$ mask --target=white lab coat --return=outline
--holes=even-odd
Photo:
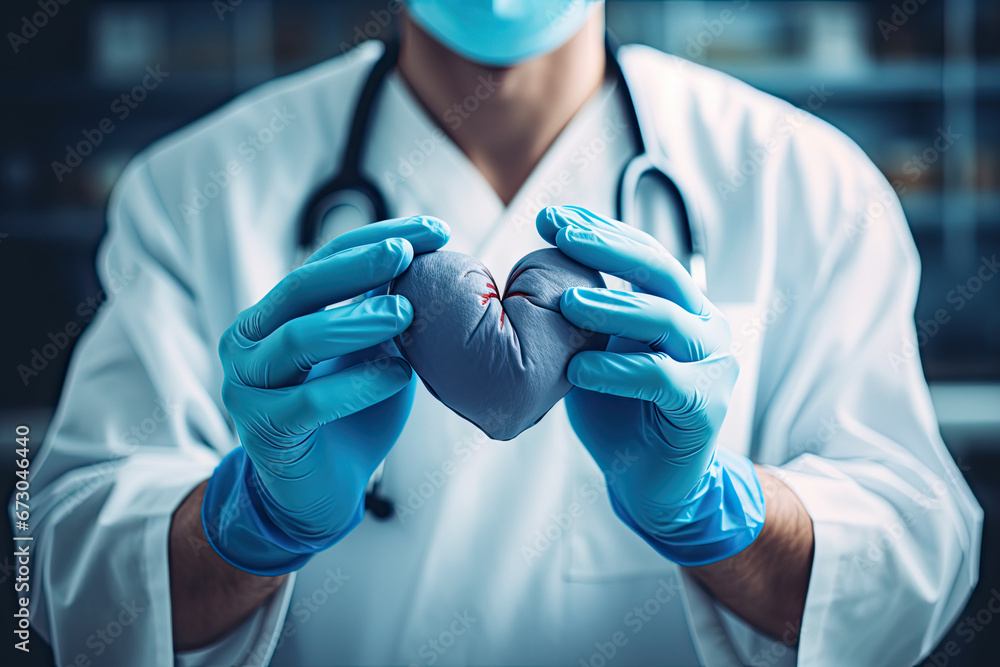
[[[52,643],[61,666],[83,655],[96,664],[144,665],[513,664],[793,664],[908,664],[929,652],[960,610],[977,578],[982,513],[941,442],[919,363],[910,353],[919,263],[900,208],[887,183],[857,147],[830,126],[725,75],[643,47],[626,47],[620,55],[651,131],[649,143],[677,165],[685,197],[699,208],[706,227],[708,294],[731,318],[742,371],[719,442],[769,466],[800,498],[815,522],[815,557],[798,651],[753,632],[624,527],[611,512],[598,470],[575,437],[560,403],[536,426],[509,443],[493,443],[419,387],[410,420],[386,463],[382,489],[397,504],[397,517],[383,523],[369,517],[343,541],[315,558],[239,628],[212,646],[178,656],[172,652],[167,551],[172,510],[238,441],[221,401],[217,340],[238,312],[256,301],[300,260],[294,236],[300,209],[314,187],[337,168],[355,95],[380,48],[370,43],[342,57],[260,87],[146,150],[128,166],[112,197],[99,269],[112,297],[80,341],[50,434],[34,468],[35,578],[31,608],[35,626]],[[451,248],[478,256],[499,276],[541,242],[533,228],[534,213],[548,203],[574,203],[611,216],[620,169],[634,149],[608,85],[568,125],[507,210],[467,159],[433,124],[394,75],[380,101],[365,168],[384,189],[395,214],[434,214],[451,223]],[[676,221],[644,187],[642,224],[671,248],[678,248]],[[117,619],[124,604],[139,612],[110,644],[94,633]]]

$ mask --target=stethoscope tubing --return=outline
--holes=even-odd
[[[362,87],[351,122],[347,143],[339,169],[335,175],[313,193],[300,216],[298,241],[301,248],[310,248],[317,242],[328,207],[323,205],[336,201],[337,193],[347,190],[355,191],[367,200],[377,220],[390,218],[386,199],[377,185],[365,176],[361,169],[375,103],[384,81],[398,62],[399,44],[394,40],[386,43],[384,52],[371,70]],[[626,223],[634,219],[635,197],[642,177],[651,176],[661,181],[670,193],[688,231],[688,253],[698,257],[703,269],[705,238],[697,214],[690,210],[677,183],[663,164],[648,152],[633,97],[617,57],[618,45],[609,35],[606,41],[607,64],[618,83],[619,92],[635,144],[639,154],[631,159],[622,174],[618,188],[616,218]],[[697,262],[691,261],[692,269]]]

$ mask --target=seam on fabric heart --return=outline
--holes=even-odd
[[[510,287],[514,280],[531,267],[524,267],[509,276],[502,297],[500,294],[495,281],[488,269],[485,271],[490,281],[486,283],[487,292],[479,294],[482,299],[480,305],[486,305],[492,297],[497,299],[501,308],[500,322],[499,330],[503,331],[506,314],[505,302],[507,298],[514,297],[521,297],[528,298],[532,295],[524,292],[509,292]],[[464,277],[478,270],[471,269],[462,276]],[[511,325],[516,339],[517,333],[512,322]]]
[[[503,328],[503,315],[506,311],[504,306],[507,299],[513,297],[525,297],[531,304],[530,295],[524,292],[509,292],[510,288],[514,281],[521,275],[532,267],[523,267],[519,268],[516,266],[509,276],[505,285],[503,297],[500,300],[502,310],[501,321],[501,331]],[[522,363],[523,361],[523,349],[522,351]],[[515,328],[512,322],[511,327]],[[516,336],[516,328],[515,333]]]
[[[491,299],[496,298],[501,309],[499,330],[503,331],[506,313],[505,302],[508,297],[523,297],[527,299],[530,295],[522,292],[508,293],[509,288],[514,279],[530,267],[525,267],[515,275],[509,276],[503,297],[501,297],[495,281],[488,269],[484,270],[489,280],[486,284],[487,292],[478,294],[481,299],[480,305],[487,306],[469,337],[469,341],[475,337],[475,332],[482,326],[488,312],[488,304]],[[513,344],[517,351],[522,369],[527,369],[526,350],[514,325],[511,320],[511,331],[513,338]],[[463,278],[472,273],[483,273],[477,269],[471,269],[463,274]]]
[[[486,286],[489,291],[483,294],[478,294],[482,299],[480,305],[484,305],[488,304],[489,300],[495,298],[499,301],[501,309],[500,324],[500,330],[502,331],[506,312],[503,306],[503,302],[494,283],[492,282],[487,282]]]
[[[514,297],[518,296],[523,297],[533,306],[540,309],[561,314],[560,310],[553,308],[549,308],[542,304],[537,302],[538,296],[529,293],[519,292],[509,292],[510,288],[517,278],[528,271],[543,268],[536,266],[528,266],[518,269],[519,264],[514,267],[507,281],[501,303],[509,297]]]

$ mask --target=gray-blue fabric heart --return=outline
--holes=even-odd
[[[410,327],[395,339],[397,347],[430,391],[440,401],[495,440],[510,440],[539,421],[573,387],[565,377],[569,360],[580,350],[605,350],[609,336],[577,328],[561,315],[559,305],[561,295],[570,286],[605,287],[601,274],[566,257],[558,249],[543,249],[528,254],[513,267],[502,295],[489,270],[478,260],[462,253],[439,251],[416,256],[407,270],[389,284],[389,292],[405,296],[413,305],[414,317]]]

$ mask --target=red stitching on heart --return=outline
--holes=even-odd
[[[479,294],[483,299],[480,305],[485,305],[491,298],[495,298],[500,299],[500,296],[498,292],[496,287],[491,283],[487,283],[486,287],[492,291],[485,294]]]
[[[508,292],[501,298],[496,287],[493,283],[487,283],[486,286],[489,291],[483,294],[478,294],[482,298],[481,305],[486,305],[490,299],[495,298],[499,301],[501,306],[500,328],[501,332],[503,329],[505,314],[503,303],[507,298],[516,297],[528,297],[529,293],[519,292]],[[513,279],[526,269],[521,269],[508,283],[508,288]]]
[[[503,309],[503,303],[496,287],[493,283],[488,282],[486,286],[490,291],[484,294],[478,295],[482,298],[481,305],[484,305],[488,303],[490,299],[495,298],[500,302],[501,308],[500,329],[503,330],[503,323],[505,312]]]

